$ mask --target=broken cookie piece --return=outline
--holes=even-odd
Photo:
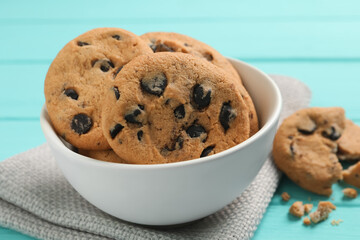
[[[304,210],[307,215],[312,209],[313,207],[313,204],[304,204]]]
[[[357,191],[355,189],[351,188],[346,188],[344,189],[343,190],[344,196],[346,196],[348,198],[352,198],[352,199],[357,197]]]
[[[287,201],[286,202],[290,200],[291,196],[286,192],[283,192],[281,195],[283,201]]]
[[[358,188],[360,188],[360,162],[359,162],[356,164],[351,166],[347,169],[343,171],[342,170],[343,181],[347,183]]]
[[[336,140],[340,137],[345,127],[345,114],[343,109],[338,107],[324,108],[315,107],[300,110],[284,120],[276,134],[273,145],[273,155],[274,161],[279,169],[285,173],[290,179],[303,188],[312,192],[323,195],[330,196],[332,192],[331,185],[342,178],[342,167],[338,160],[336,153],[338,148]]]
[[[306,225],[310,225],[311,223],[310,219],[307,217],[305,217],[303,221],[304,224]]]
[[[316,211],[311,213],[310,216],[311,220],[313,223],[317,223],[324,220],[328,218],[329,214],[334,210],[336,209],[336,206],[330,202],[328,201],[320,201],[318,205],[318,207]]]
[[[355,160],[360,159],[360,127],[350,120],[346,120],[345,127],[345,129],[341,137],[339,138],[338,143],[338,154],[337,154],[340,160]]]
[[[304,214],[304,209],[303,202],[299,201],[297,201],[293,203],[289,210],[289,213],[293,215],[294,216],[301,218]]]
[[[341,219],[338,220],[332,220],[331,223],[332,226],[337,226],[342,222],[344,221]]]

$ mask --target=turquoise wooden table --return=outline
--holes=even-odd
[[[110,0],[104,1],[31,1],[0,1],[0,79],[1,83],[0,106],[0,161],[45,142],[39,123],[40,109],[44,103],[43,82],[49,65],[63,45],[81,33],[96,27],[119,27],[140,34],[150,31],[173,31],[186,34],[212,45],[224,55],[243,60],[256,66],[266,72],[288,75],[300,79],[310,87],[313,93],[312,106],[341,106],[345,108],[347,117],[360,124],[360,103],[358,96],[360,85],[360,2],[356,0],[350,1],[330,1],[308,0],[293,2],[284,0],[262,1],[217,1],[213,3],[206,1],[131,1],[123,2]],[[350,201],[343,200],[341,191],[345,185],[334,185],[334,193],[331,199],[337,207],[328,220],[315,226],[307,227],[287,214],[290,203],[283,203],[280,199],[280,194],[286,190],[292,197],[291,202],[296,200],[316,202],[324,198],[302,190],[284,177],[281,182],[255,234],[253,239],[360,239],[360,197]],[[0,227],[0,239],[33,239],[14,231]],[[330,225],[332,219],[341,219],[345,221],[338,226]]]

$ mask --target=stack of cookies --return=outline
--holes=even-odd
[[[120,163],[143,164],[169,163],[199,158],[221,152],[242,142],[258,131],[258,120],[254,105],[239,76],[228,60],[211,47],[190,37],[175,33],[154,32],[138,36],[125,30],[116,28],[102,28],[89,31],[69,42],[58,54],[49,68],[45,82],[45,91],[46,105],[51,122],[58,135],[78,149],[78,153],[101,160]]]

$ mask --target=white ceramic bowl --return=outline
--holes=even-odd
[[[89,202],[105,212],[121,219],[131,222],[149,225],[166,225],[179,224],[202,218],[219,210],[228,204],[243,192],[252,181],[259,171],[271,149],[281,108],[281,96],[279,90],[273,81],[265,74],[259,70],[241,61],[229,59],[240,75],[256,106],[262,129],[246,141],[223,152],[206,157],[177,163],[150,165],[137,165],[119,164],[100,161],[80,155],[68,149],[53,130],[46,109],[43,108],[40,120],[43,132],[58,164],[70,184]]]

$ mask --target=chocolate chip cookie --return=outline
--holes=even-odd
[[[167,163],[199,158],[220,152],[242,142],[248,138],[250,133],[249,111],[240,93],[229,75],[222,70],[203,60],[188,54],[163,52],[155,54],[140,56],[134,59],[124,67],[113,82],[108,86],[102,114],[102,126],[104,134],[114,151],[129,163],[148,164]]]
[[[97,150],[106,149],[110,148],[102,132],[100,121],[101,121],[101,101],[105,90],[104,86],[108,83],[112,81],[121,70],[123,66],[135,57],[144,54],[152,53],[152,51],[146,43],[134,34],[125,30],[116,28],[99,28],[86,32],[68,43],[58,54],[52,63],[46,76],[45,85],[45,92],[46,104],[49,115],[54,128],[57,133],[73,145],[79,148]]]
[[[345,129],[341,137],[338,141],[338,156],[340,160],[356,160],[360,159],[360,127],[350,120],[346,120]]]
[[[333,183],[341,179],[341,175],[342,167],[336,155],[337,149],[337,140],[339,139],[345,127],[345,117],[343,108],[334,107],[332,108],[313,108],[303,109],[295,113],[283,121],[275,137],[273,147],[273,157],[276,164],[289,178],[306,190],[323,195],[331,195],[332,191],[331,187]]]
[[[217,66],[221,68],[238,80],[241,81],[239,76],[237,72],[228,60],[217,51],[208,45],[200,41],[185,35],[177,33],[171,32],[150,32],[144,34],[140,36],[143,40],[147,42],[151,48],[155,53],[160,52],[180,52],[190,54],[204,59]]]
[[[188,36],[182,34],[170,32],[150,32],[139,36],[148,43],[151,48],[155,53],[160,52],[180,52],[185,53],[202,58],[223,69],[234,78],[234,81],[241,84],[241,78],[237,72],[228,60],[217,51],[208,45],[202,42]],[[248,92],[243,86],[239,86],[242,95],[250,111],[250,122],[251,126],[250,135],[251,136],[259,130],[259,126],[258,119],[255,107],[253,102]]]

